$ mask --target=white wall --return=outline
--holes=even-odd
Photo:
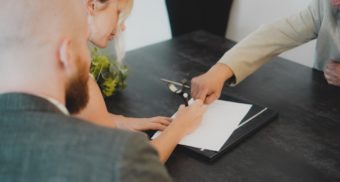
[[[272,22],[278,19],[298,12],[309,4],[311,0],[234,0],[233,5],[230,16],[228,28],[226,37],[237,42],[243,39],[247,35],[258,28],[260,25]],[[286,52],[279,56],[283,57],[310,67],[313,65],[313,57],[314,53],[315,41],[311,42],[306,44],[292,50]]]
[[[134,0],[134,6],[130,16],[129,17],[126,22],[126,30],[124,34],[125,40],[125,44],[126,50],[130,50],[145,46],[151,44],[170,39],[172,37],[168,15],[165,3],[165,0]]]

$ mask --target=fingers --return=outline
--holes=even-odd
[[[177,112],[175,117],[177,117],[177,116],[182,114],[187,115],[189,114],[189,117],[198,115],[199,114],[202,112],[201,110],[204,105],[203,101],[198,99],[194,101],[190,106],[186,107],[183,105],[180,106],[178,110],[178,112]]]
[[[327,70],[328,74],[329,74],[333,73],[335,70],[335,64],[331,62],[332,63],[328,63],[325,68],[324,72],[326,72]]]
[[[196,77],[194,77],[191,81],[191,96],[195,99],[196,99],[197,91],[198,91],[198,87],[196,79]]]
[[[191,95],[194,99],[198,99],[198,94],[200,90],[199,87],[199,81],[197,80],[198,78],[196,77],[192,79],[191,84]]]
[[[325,66],[324,73],[325,78],[329,84],[333,85],[338,86],[340,85],[340,64],[333,61],[329,63]]]
[[[332,60],[326,64],[328,65],[326,66],[335,67],[340,64],[339,61],[333,60]]]
[[[205,108],[204,104],[202,100],[196,100],[192,106],[193,106],[193,109],[198,113],[194,113],[197,115],[203,115],[203,114],[206,110],[206,106]]]
[[[209,104],[219,98],[222,88],[224,82],[220,83],[222,84],[216,83],[215,84],[212,80],[208,81],[200,78],[202,76],[195,78],[192,81],[192,86],[191,84],[192,91],[191,89],[191,94],[194,99],[198,99],[203,100],[205,104]]]
[[[172,120],[172,118],[168,117],[157,116],[156,118],[162,120],[166,120],[164,121],[171,122]]]
[[[158,130],[162,131],[166,129],[167,127],[167,125],[164,125],[160,123],[148,123],[147,127],[146,125],[144,129],[147,130]]]
[[[207,106],[202,103],[202,104],[200,108],[201,114],[203,115],[207,110]]]
[[[325,69],[324,73],[325,79],[327,80],[328,84],[332,79],[331,73],[329,69]]]
[[[202,74],[201,76],[193,78],[191,82],[191,96],[195,99],[205,100],[206,96],[208,92],[208,88],[206,84],[202,78]]]
[[[200,105],[198,106],[203,105],[203,100],[199,99],[196,99],[193,104],[194,105]]]
[[[197,92],[196,99],[198,99],[204,101],[206,98],[208,94],[208,89],[206,88],[201,88],[198,93]]]
[[[195,100],[189,107],[191,109],[196,109],[200,107],[202,107],[203,103],[203,101],[199,99]]]
[[[186,106],[182,104],[181,106],[180,104],[178,111],[180,111],[184,109],[185,107]]]
[[[143,122],[138,122],[134,128],[136,131],[153,130],[161,130],[161,131],[165,129],[170,123],[171,122],[167,119],[164,119],[167,117],[155,117],[153,118],[149,118]],[[159,119],[160,118],[162,119]]]
[[[216,100],[220,97],[220,94],[219,94],[215,92],[215,93],[212,94],[208,96],[207,97],[204,102],[206,103],[204,104],[210,104]]]
[[[154,117],[152,121],[154,123],[158,123],[163,125],[168,126],[172,120],[171,118],[166,117],[162,117],[158,116],[160,117]]]

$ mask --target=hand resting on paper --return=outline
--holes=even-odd
[[[183,137],[192,132],[200,125],[203,115],[206,110],[206,106],[204,105],[202,100],[196,100],[194,103],[187,107],[183,105],[180,106],[175,117],[173,119],[169,126],[155,139],[150,142],[155,147],[159,154],[161,162],[165,162],[166,161],[176,146]]]

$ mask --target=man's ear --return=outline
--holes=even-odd
[[[60,59],[58,59],[62,65],[64,69],[66,69],[70,66],[70,62],[72,58],[71,49],[71,41],[68,39],[64,39],[61,43],[58,50],[58,58]]]
[[[88,15],[89,15],[93,16],[94,14],[94,13],[96,6],[96,0],[85,0],[86,2],[86,9],[88,13]]]

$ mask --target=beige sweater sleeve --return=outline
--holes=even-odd
[[[308,7],[297,14],[291,16],[277,21],[271,24],[260,27],[258,30],[252,33],[227,52],[223,56],[218,63],[222,63],[228,65],[234,73],[235,79],[234,84],[237,84],[243,80],[249,75],[255,71],[273,57],[287,50],[302,44],[316,38],[317,37],[318,27],[320,27],[320,17],[321,17],[319,9],[323,0],[314,0]]]

